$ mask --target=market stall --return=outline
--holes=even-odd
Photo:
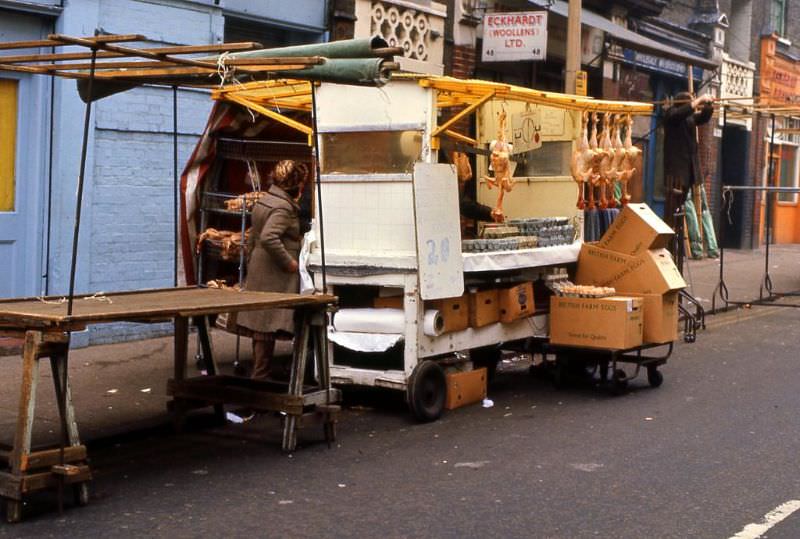
[[[567,281],[574,271],[583,243],[585,211],[627,205],[626,186],[641,154],[630,143],[630,116],[652,114],[651,104],[606,101],[533,90],[503,84],[430,76],[398,75],[380,89],[278,81],[223,88],[213,94],[223,105],[237,105],[307,135],[317,133],[319,179],[313,233],[307,267],[317,289],[335,293],[341,300],[329,328],[332,380],[336,383],[375,386],[405,391],[412,413],[421,420],[435,420],[451,402],[454,376],[483,378],[498,362],[501,346],[549,336],[548,313],[555,286]],[[467,239],[460,225],[457,169],[445,160],[452,149],[475,155],[478,201],[493,207],[505,217],[503,224],[481,223],[476,239]],[[477,137],[456,131],[453,126],[475,115]],[[579,161],[589,149],[596,158]],[[508,161],[498,160],[501,144]]]

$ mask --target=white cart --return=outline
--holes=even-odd
[[[416,79],[393,81],[381,89],[320,85],[316,94],[321,169],[323,230],[316,229],[317,238],[324,232],[326,280],[330,292],[339,296],[342,308],[359,304],[371,295],[401,294],[406,323],[400,334],[379,337],[384,345],[402,349],[402,362],[391,365],[348,364],[342,357],[349,338],[331,330],[331,373],[334,383],[383,387],[404,391],[413,414],[421,420],[434,420],[442,413],[446,388],[441,362],[450,360],[455,353],[479,349],[484,353],[476,363],[497,364],[500,343],[547,335],[547,318],[544,313],[512,322],[430,336],[423,331],[424,301],[462,296],[466,283],[479,282],[486,273],[494,278],[508,271],[534,280],[543,269],[576,262],[581,239],[569,245],[484,253],[462,253],[457,181],[454,167],[436,163],[438,146],[437,117],[443,92]],[[575,183],[563,173],[565,164],[551,165],[561,174],[541,178],[518,178],[517,188],[507,195],[509,217],[569,216],[577,219]],[[553,134],[542,133],[543,139],[566,143],[568,156],[571,152],[577,113],[545,107]],[[485,99],[479,127],[486,140],[493,138],[495,109],[509,104]],[[316,287],[322,288],[321,252],[317,243],[311,258]],[[490,206],[497,191],[488,191],[480,181],[479,195]],[[486,168],[482,158],[477,169]],[[380,344],[370,342],[363,350]]]

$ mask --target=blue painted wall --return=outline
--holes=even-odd
[[[145,86],[103,99],[93,105],[89,136],[76,283],[77,294],[173,286],[173,126],[172,89]],[[55,32],[71,35],[92,35],[98,30],[109,33],[145,35],[154,42],[148,45],[217,43],[223,40],[226,13],[264,23],[279,22],[284,16],[286,27],[324,30],[325,0],[243,2],[231,1],[216,3],[211,0],[64,0],[62,13],[54,20]],[[52,295],[68,293],[72,239],[84,112],[74,81],[55,79],[52,207],[49,223],[51,243],[47,287]],[[178,92],[179,173],[183,167],[205,125],[212,104],[208,91],[182,90]],[[95,325],[89,332],[73,336],[76,346],[153,336],[171,331],[170,325]],[[44,162],[48,156],[46,144],[41,144],[50,130],[45,121],[31,138]],[[27,210],[35,212],[43,230],[48,224],[43,195]],[[46,287],[35,270],[29,288]],[[42,111],[49,105],[49,96],[41,95]],[[40,174],[40,186],[47,187],[46,174]],[[45,248],[37,243],[32,251],[42,253]]]

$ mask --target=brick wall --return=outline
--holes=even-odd
[[[474,78],[476,62],[476,50],[474,46],[470,45],[453,45],[449,61],[451,72],[447,74],[457,78],[466,79]],[[464,118],[452,126],[451,129],[457,132],[467,135],[470,133],[470,118]],[[448,118],[462,109],[460,108],[453,108],[441,117],[439,122],[443,122]]]

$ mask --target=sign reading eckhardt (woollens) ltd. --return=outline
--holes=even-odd
[[[535,12],[516,12],[485,14],[483,21],[483,40],[482,61],[486,62],[495,61],[540,60],[546,59],[547,31],[547,11],[537,11]]]

